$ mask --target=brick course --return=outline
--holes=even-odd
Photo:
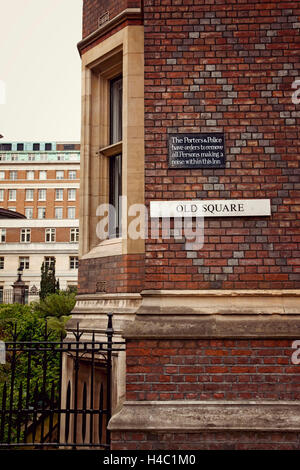
[[[257,399],[266,400],[300,400],[300,393],[299,366],[291,364],[292,348],[292,340],[248,339],[238,340],[202,339],[200,340],[149,340],[133,341],[127,340],[127,396],[127,400],[225,400]]]
[[[88,294],[101,293],[103,286],[103,280],[105,283],[105,293],[121,293],[130,292],[134,293],[142,291],[144,270],[144,255],[136,254],[130,254],[128,255],[88,259],[83,259],[79,260],[79,275],[78,286],[80,294]]]
[[[272,217],[205,220],[205,241],[203,249],[186,252],[182,243],[175,240],[148,240],[146,247],[145,289],[233,289],[300,288],[299,262],[290,260],[299,258],[299,164],[296,156],[299,151],[299,111],[292,101],[292,83],[299,74],[299,18],[300,10],[298,2],[237,1],[171,0],[144,1],[145,47],[145,90],[146,202],[157,199],[200,199],[271,198]],[[225,132],[227,169],[205,169],[181,170],[167,169],[167,139],[169,133],[210,132]]]

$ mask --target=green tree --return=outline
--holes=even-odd
[[[55,260],[49,265],[44,262],[42,263],[41,270],[40,294],[40,296],[41,300],[45,299],[46,295],[53,294],[59,291],[59,280],[56,280],[55,273]]]
[[[72,292],[65,291],[61,291],[54,294],[47,295],[44,299],[37,303],[35,303],[33,307],[38,316],[47,320],[48,327],[56,331],[61,333],[66,334],[65,327],[67,321],[71,318],[70,314],[74,307],[76,302],[76,294]]]

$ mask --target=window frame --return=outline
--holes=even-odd
[[[20,231],[20,243],[31,243],[31,229],[29,228],[22,228]]]
[[[55,243],[56,241],[56,228],[46,228],[45,231],[45,243]],[[48,240],[47,241],[47,236],[50,239]]]

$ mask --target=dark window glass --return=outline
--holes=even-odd
[[[23,151],[24,149],[24,144],[22,143],[18,143],[17,146],[17,151]]]
[[[122,76],[110,81],[110,144],[116,143],[122,140]]]
[[[122,156],[120,155],[109,157],[109,203],[112,207],[109,214],[109,238],[121,237],[121,202],[120,197],[122,193]]]
[[[75,150],[75,144],[64,144],[64,150]]]
[[[33,151],[39,151],[40,149],[40,144],[38,143],[34,143],[33,146]]]
[[[12,144],[6,143],[2,144],[0,144],[0,150],[3,151],[11,151],[12,149]]]
[[[45,150],[47,151],[51,151],[52,149],[52,144],[50,143],[46,143],[45,146]]]

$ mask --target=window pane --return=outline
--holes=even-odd
[[[68,218],[71,219],[75,219],[76,213],[76,208],[74,207],[68,207]]]
[[[33,199],[34,194],[34,190],[30,189],[29,189],[27,190],[26,191],[26,200],[28,201],[32,201]]]
[[[122,140],[122,77],[118,77],[110,82],[110,144],[116,143]]]
[[[62,219],[63,217],[63,208],[61,207],[56,207],[55,210],[55,218],[58,219]]]
[[[40,189],[38,192],[38,200],[41,201],[46,201],[46,191],[48,190],[44,189]]]
[[[25,215],[27,219],[32,219],[33,217],[33,208],[25,208]]]
[[[45,171],[40,171],[39,174],[39,179],[42,180],[46,180],[47,178],[47,172]]]
[[[109,162],[109,204],[112,206],[110,210],[109,217],[109,237],[112,238],[121,236],[121,210],[120,197],[122,194],[122,155],[117,155],[114,157],[110,157]]]
[[[44,219],[46,216],[46,208],[42,207],[39,207],[38,210],[38,219]]]
[[[56,179],[64,179],[64,172],[63,170],[60,170],[56,171]]]

